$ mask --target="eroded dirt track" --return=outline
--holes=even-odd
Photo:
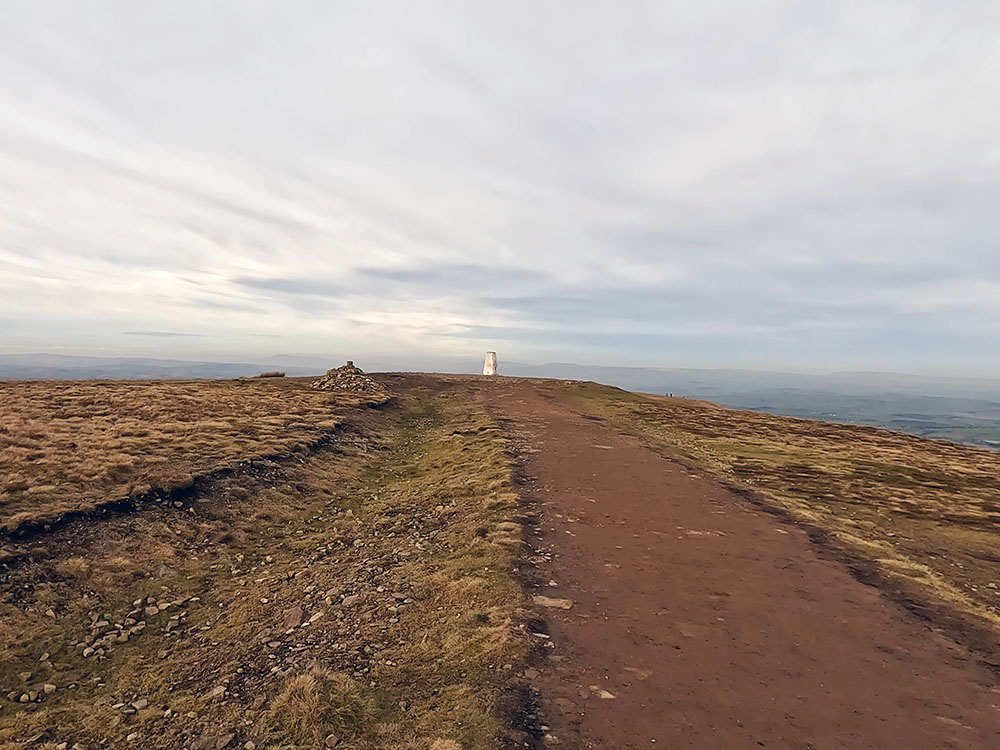
[[[501,381],[481,392],[524,447],[525,496],[539,513],[538,536],[533,540],[541,585],[537,594],[574,600],[570,610],[546,609],[552,656],[530,676],[542,696],[543,718],[562,746],[586,748],[1000,748],[1000,694],[995,677],[965,650],[852,576],[842,565],[822,557],[803,532],[755,508],[744,499],[646,448],[639,440],[552,403],[528,383]]]

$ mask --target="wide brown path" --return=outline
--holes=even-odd
[[[549,661],[529,676],[542,693],[544,718],[561,747],[577,748],[818,748],[824,750],[892,748],[1000,748],[1000,692],[994,677],[958,646],[854,578],[839,563],[822,558],[801,531],[762,512],[712,481],[660,456],[608,425],[588,420],[541,397],[530,384],[502,380],[483,394],[527,444],[526,470],[533,478],[524,489],[541,514],[540,534],[533,546],[553,557],[540,563],[541,580],[557,583],[536,593],[575,600],[571,610],[545,609],[553,647]]]

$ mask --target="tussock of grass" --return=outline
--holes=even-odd
[[[357,682],[349,677],[320,667],[314,667],[307,672],[288,678],[281,692],[273,701],[269,716],[271,722],[284,730],[291,739],[303,745],[321,747],[326,737],[332,734],[340,740],[352,740],[362,731],[372,710],[372,701]]]

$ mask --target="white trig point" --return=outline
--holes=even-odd
[[[496,352],[491,351],[486,353],[483,369],[483,375],[490,376],[498,375],[498,369],[497,356]]]

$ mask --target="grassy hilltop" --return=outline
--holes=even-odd
[[[518,497],[513,443],[483,397],[492,381],[462,376],[380,375],[392,396],[310,390],[307,380],[0,382],[0,747],[81,747],[458,748],[533,746],[540,734],[523,674],[543,642],[531,634],[539,626],[521,584],[531,565],[521,546],[530,511]],[[737,411],[702,402],[643,396],[589,383],[531,380],[550,399],[644,437],[650,446],[728,482],[751,501],[805,525],[818,543],[918,613],[941,623],[981,653],[994,655],[1000,628],[1000,454],[878,430]]]

